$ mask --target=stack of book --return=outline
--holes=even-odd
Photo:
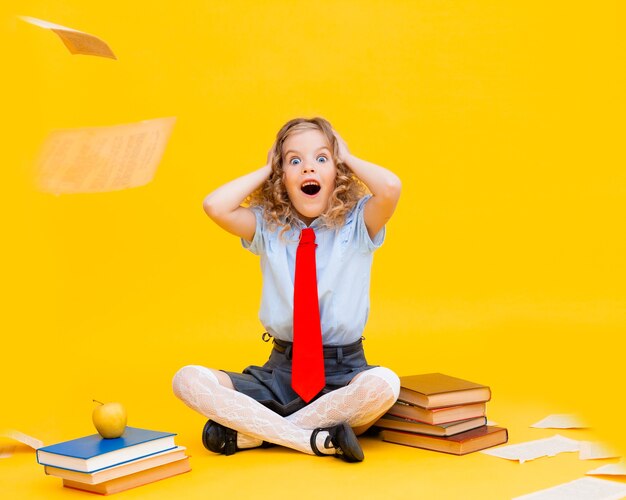
[[[37,460],[44,468],[46,474],[61,478],[65,487],[77,489],[106,495],[123,491],[183,473],[192,470],[184,447],[176,446],[174,439],[175,434],[130,427],[126,427],[124,434],[120,438],[104,439],[98,434],[88,436],[37,449]]]
[[[491,399],[491,392],[489,387],[462,379],[438,373],[400,377],[401,387],[398,400],[387,413],[376,422],[375,426],[381,429],[382,438],[386,441],[415,447],[461,455],[484,449],[507,442],[508,434],[505,428],[487,425],[486,412],[486,402]]]

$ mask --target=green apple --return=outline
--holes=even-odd
[[[93,422],[99,434],[104,438],[108,439],[121,437],[125,430],[127,419],[127,414],[125,408],[121,403],[117,402],[102,403],[95,400],[93,401],[101,404],[93,410],[92,417]]]

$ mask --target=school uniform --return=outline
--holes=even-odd
[[[369,287],[373,252],[382,245],[385,235],[385,227],[371,240],[364,222],[364,207],[371,194],[362,198],[347,215],[344,225],[337,229],[326,228],[318,217],[311,225],[316,234],[316,267],[326,382],[326,386],[317,397],[348,384],[356,374],[373,367],[367,363],[362,346],[362,335],[369,313]],[[291,353],[293,337],[293,303],[295,260],[300,231],[307,226],[298,219],[291,229],[280,236],[280,228],[272,230],[267,225],[260,207],[252,207],[256,220],[255,234],[252,241],[242,240],[243,246],[260,257],[263,285],[259,318],[267,332],[273,339],[273,348],[268,361],[262,366],[249,366],[241,373],[227,371],[236,390],[251,397],[282,416],[296,412],[307,404],[291,389]]]

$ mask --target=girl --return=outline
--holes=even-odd
[[[394,212],[400,193],[400,180],[392,172],[351,155],[345,143],[325,119],[292,119],[279,130],[265,167],[221,186],[205,198],[204,208],[209,217],[225,230],[241,238],[244,247],[261,258],[263,289],[259,317],[267,331],[263,339],[273,338],[273,348],[269,360],[262,366],[250,366],[242,373],[226,372],[193,365],[184,367],[176,373],[172,384],[175,394],[189,406],[210,419],[203,429],[203,445],[211,451],[228,455],[240,450],[273,444],[283,445],[309,454],[336,456],[350,462],[363,461],[363,453],[356,436],[366,430],[396,401],[399,391],[399,379],[390,369],[368,365],[364,355],[361,336],[368,316],[370,271],[373,253],[383,242],[386,223]],[[372,194],[363,196],[362,182]]]

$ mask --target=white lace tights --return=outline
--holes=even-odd
[[[175,375],[173,381],[173,392],[186,404],[206,417],[238,432],[238,447],[243,448],[260,446],[263,440],[291,448],[309,454],[313,454],[310,443],[311,431],[316,428],[333,426],[345,422],[354,427],[367,426],[376,420],[396,401],[399,391],[399,378],[388,368],[376,367],[361,373],[347,386],[326,394],[297,412],[287,417],[281,416],[244,394],[221,385],[216,375],[207,368],[195,365],[182,367]],[[317,448],[323,452],[323,443],[328,434],[321,431],[317,437]]]

